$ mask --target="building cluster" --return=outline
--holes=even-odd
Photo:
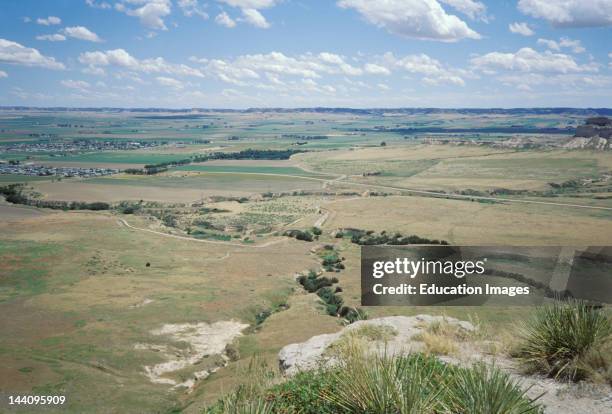
[[[118,173],[121,170],[106,168],[87,168],[65,167],[49,167],[41,165],[29,164],[16,164],[4,163],[0,160],[0,174],[14,174],[32,176],[45,176],[68,177],[84,177],[82,178],[104,176]]]
[[[20,153],[29,153],[50,152],[67,153],[97,151],[126,150],[131,150],[156,147],[162,144],[160,142],[150,141],[105,141],[83,140],[78,140],[74,141],[52,141],[25,143],[18,143],[2,146],[0,146],[0,153],[7,153],[11,152]]]

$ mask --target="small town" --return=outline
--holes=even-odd
[[[0,161],[0,174],[12,174],[30,176],[48,176],[71,177],[83,177],[83,178],[104,176],[119,173],[120,169],[102,168],[88,168],[66,167],[53,167],[33,164],[29,163],[25,164],[17,163],[18,164]]]
[[[72,141],[43,141],[28,143],[18,143],[2,146],[0,149],[0,153],[45,153],[49,152],[60,153],[71,153],[95,151],[132,150],[157,147],[165,144],[165,142],[151,141],[122,141],[118,140],[108,141],[82,140],[74,140]]]

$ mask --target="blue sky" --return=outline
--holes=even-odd
[[[197,107],[222,108],[332,106],[363,107],[516,107],[545,106],[612,107],[612,0],[328,0],[3,0],[0,9],[0,105],[65,106],[170,107],[174,108]]]

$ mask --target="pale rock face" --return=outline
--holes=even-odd
[[[389,355],[398,355],[421,351],[423,347],[423,343],[412,338],[423,332],[430,324],[443,322],[449,325],[453,325],[467,332],[475,331],[475,327],[469,322],[442,316],[418,315],[413,317],[397,316],[379,318],[370,320],[358,321],[333,334],[317,335],[302,343],[291,344],[282,348],[279,354],[279,368],[287,375],[293,375],[300,371],[314,369],[322,365],[334,365],[334,356],[327,355],[326,351],[346,334],[360,329],[366,326],[377,326],[390,327],[397,334],[385,341],[373,341],[368,349],[372,352],[385,353]]]

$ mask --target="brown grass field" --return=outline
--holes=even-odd
[[[404,117],[391,114],[370,119],[346,114],[220,114],[196,121],[153,119],[134,129],[133,139],[178,139],[211,138],[212,144],[158,148],[134,153],[189,155],[213,150],[315,148],[285,160],[218,160],[191,166],[238,167],[233,171],[190,171],[178,168],[153,176],[116,175],[90,179],[28,180],[28,188],[45,200],[121,202],[125,200],[158,202],[133,213],[43,210],[0,202],[0,393],[68,395],[68,406],[44,412],[97,413],[169,413],[178,411],[196,414],[241,383],[241,370],[256,355],[276,367],[278,351],[285,345],[342,329],[340,318],[326,315],[323,303],[295,282],[297,273],[322,269],[317,250],[331,243],[344,258],[345,270],[325,275],[338,277],[345,305],[360,305],[360,247],[331,234],[343,227],[394,232],[447,241],[456,245],[612,245],[612,210],[575,207],[419,196],[384,186],[451,192],[500,189],[528,190],[532,193],[507,198],[611,208],[609,181],[600,181],[596,190],[548,195],[552,183],[600,178],[612,170],[612,156],[606,152],[551,150],[512,150],[481,146],[427,145],[385,132],[368,132],[367,136],[349,134],[353,129],[424,120],[424,116]],[[191,385],[180,387],[202,372],[223,365],[219,353],[190,361],[197,343],[169,334],[154,334],[163,327],[194,326],[234,321],[250,325],[228,346],[239,358]],[[367,309],[370,317],[430,313],[483,321],[494,334],[509,335],[517,321],[529,315],[529,307],[373,307]],[[456,114],[439,114],[426,120],[477,125],[514,120],[494,115],[485,120]],[[96,162],[52,160],[43,164],[60,166],[130,168],[143,164]],[[317,222],[324,232],[314,243],[281,236],[286,229],[309,230]],[[328,139],[311,141],[301,146],[281,134],[326,134]],[[189,360],[187,364],[154,377],[146,368]],[[191,205],[212,196],[251,197],[247,199]],[[185,123],[215,123],[206,134],[186,127]],[[126,122],[130,119],[91,115],[95,123]],[[566,123],[571,120],[541,115],[537,124]],[[105,154],[104,159],[129,161],[127,154]],[[295,190],[309,190],[316,195],[277,195]],[[164,224],[165,213],[176,214],[178,224]],[[205,231],[215,231],[214,238],[195,239]],[[93,128],[82,137],[104,136]],[[295,177],[296,167],[305,169],[303,178]],[[271,316],[258,321],[262,311],[271,311]],[[218,336],[210,334],[204,342],[214,343]],[[319,179],[312,171],[328,174]]]

